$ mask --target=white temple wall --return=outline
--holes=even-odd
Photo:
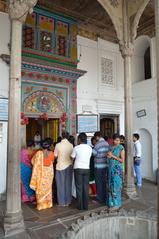
[[[119,50],[119,46],[110,42],[100,39],[97,41],[90,40],[84,37],[78,36],[78,56],[80,61],[77,68],[85,70],[88,72],[78,80],[77,95],[77,110],[78,114],[84,113],[84,109],[88,107],[93,114],[103,115],[108,114],[115,115],[119,115],[120,119],[120,133],[124,135],[124,96],[123,65],[123,61]],[[106,70],[110,78],[110,82],[108,78],[104,83],[102,75],[102,65],[101,60],[102,58],[106,59],[106,63],[107,65]],[[110,71],[112,67],[112,72]]]
[[[118,45],[99,39],[97,42],[78,36],[78,54],[80,61],[77,67],[88,72],[78,80],[77,101],[77,108],[78,114],[82,113],[86,106],[95,114],[120,114],[120,134],[124,133],[124,98],[123,63],[119,50]],[[133,68],[132,74],[133,86],[133,128],[134,132],[139,132],[144,138],[140,140],[143,145],[143,155],[145,158],[145,162],[143,158],[143,176],[151,180],[155,180],[157,165],[157,113],[156,78],[155,46],[155,38],[151,39],[146,36],[143,36],[135,41],[135,52],[132,60]],[[102,84],[101,79],[102,79],[101,72],[101,56],[112,60],[113,64],[113,73],[114,85],[110,86]],[[144,80],[144,53],[148,46],[150,46],[151,58],[151,68],[152,78],[148,80]],[[141,110],[146,109],[146,117],[137,118],[136,112]],[[152,143],[151,148],[147,145],[149,141],[144,137],[148,137],[149,134],[152,139]]]
[[[141,136],[141,141],[143,149],[143,158],[142,163],[143,173],[143,177],[154,181],[156,180],[157,160],[157,102],[156,79],[156,73],[155,42],[155,38],[150,39],[146,36],[140,36],[135,42],[135,55],[133,58],[133,115],[133,119],[134,125],[133,123],[134,132],[138,132]],[[144,51],[150,44],[151,60],[151,79],[145,80],[144,73]],[[145,109],[146,115],[142,117],[137,117],[137,112]]]

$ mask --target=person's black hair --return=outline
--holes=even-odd
[[[42,148],[45,149],[50,150],[51,145],[50,140],[46,139],[42,141],[41,144]]]
[[[120,135],[120,138],[121,140],[125,140],[125,136],[124,135]]]
[[[134,137],[138,140],[140,139],[140,135],[138,133],[134,133],[133,136]]]
[[[36,131],[35,134],[40,134],[40,132],[38,131]]]
[[[45,140],[49,141],[52,146],[53,144],[53,139],[50,137],[46,138]]]
[[[35,145],[34,140],[28,140],[26,144],[28,148],[29,147],[34,147]]]
[[[67,131],[63,131],[62,134],[62,138],[64,139],[68,139],[69,137],[69,133]]]
[[[93,141],[96,140],[96,139],[94,135],[91,139],[91,143],[93,144]]]
[[[79,134],[78,139],[79,139],[81,143],[87,144],[87,135],[83,132]]]
[[[60,143],[62,139],[62,138],[63,137],[59,136],[56,143]]]
[[[72,135],[70,135],[68,139],[70,143],[74,146],[75,146],[75,137]]]
[[[102,135],[100,131],[96,131],[98,132],[95,132],[94,137],[102,137]]]
[[[60,142],[54,142],[53,145],[55,149],[56,144]]]
[[[108,136],[107,136],[102,137],[106,140],[104,141],[108,141],[109,137],[108,139]]]
[[[120,135],[116,133],[116,134],[113,135],[113,140],[118,139],[120,139]]]

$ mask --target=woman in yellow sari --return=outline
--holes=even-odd
[[[53,168],[54,154],[50,149],[50,141],[45,139],[42,143],[42,147],[43,149],[38,151],[33,158],[32,161],[33,168],[32,175],[30,183],[30,187],[34,190],[36,194],[37,208],[39,210],[50,208],[53,206],[52,197],[52,186],[54,174]]]

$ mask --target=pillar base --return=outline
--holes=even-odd
[[[25,229],[25,227],[23,219],[22,212],[17,212],[19,213],[6,213],[5,217],[4,218],[4,226],[3,224],[4,230],[4,234],[7,236],[13,235],[23,232]]]
[[[129,198],[134,200],[138,198],[137,195],[136,188],[133,182],[131,183],[127,183],[125,187],[124,192],[128,197]]]

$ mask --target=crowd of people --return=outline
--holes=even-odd
[[[106,204],[106,206],[112,210],[119,209],[122,205],[122,197],[121,197],[123,185],[125,178],[125,149],[126,151],[125,138],[123,135],[114,134],[110,143],[107,137],[102,137],[101,132],[96,132],[91,139],[91,146],[87,144],[87,135],[83,133],[78,134],[77,143],[75,146],[75,138],[67,132],[63,132],[61,137],[58,138],[58,141],[55,145],[50,137],[42,141],[38,131],[33,140],[29,140],[27,143],[27,147],[21,150],[21,174],[22,196],[22,201],[36,203],[38,211],[40,210],[53,207],[53,198],[56,190],[57,201],[58,205],[65,207],[70,205],[74,196],[77,200],[77,206],[79,210],[88,210],[89,195],[94,196],[97,202]],[[136,175],[138,188],[142,186],[141,165],[141,147],[138,134],[134,134],[133,137],[134,145],[133,149],[134,155],[134,168]]]

